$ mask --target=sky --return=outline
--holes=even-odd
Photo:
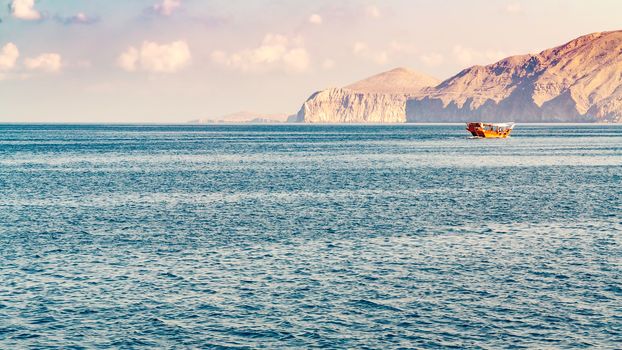
[[[407,67],[445,80],[470,65],[491,63],[509,55],[539,52],[592,32],[622,29],[622,1],[616,0],[443,0],[166,0],[0,0],[0,122],[157,123],[181,123],[200,118],[212,118],[239,111],[250,111],[266,114],[295,113],[310,94],[325,88],[343,86],[371,75],[397,67]]]

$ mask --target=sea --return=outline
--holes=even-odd
[[[622,348],[622,125],[556,125],[518,124],[511,139],[470,139],[462,125],[86,125],[1,124],[0,129],[0,349],[441,349],[521,349]]]

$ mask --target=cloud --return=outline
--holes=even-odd
[[[134,47],[130,47],[130,48],[119,56],[117,60],[117,64],[123,69],[130,72],[136,71],[139,63],[140,58],[140,54],[138,50]]]
[[[35,0],[12,0],[9,6],[12,16],[19,19],[26,20],[38,20],[50,18],[47,14],[41,14],[35,7]],[[52,18],[61,23],[66,25],[75,24],[91,24],[97,22],[98,18],[89,16],[82,12],[80,12],[72,16],[65,17],[57,15]]]
[[[368,5],[365,9],[365,13],[367,17],[372,18],[377,18],[381,17],[381,13],[378,7],[374,5]]]
[[[520,3],[509,3],[503,9],[505,13],[512,14],[521,14],[523,13],[523,9]]]
[[[33,58],[26,58],[24,61],[24,66],[29,70],[35,70],[44,72],[49,73],[55,73],[60,71],[62,66],[62,59],[60,55],[56,53],[45,53]]]
[[[185,41],[176,41],[169,44],[160,44],[153,42],[145,41],[140,48],[131,47],[119,56],[117,63],[123,69],[130,72],[139,71],[144,71],[158,73],[174,73],[186,67],[190,62],[192,57],[189,47]]]
[[[162,0],[162,2],[157,4],[154,4],[151,9],[155,13],[165,16],[171,16],[180,6],[181,8],[181,0]]]
[[[389,60],[389,53],[385,50],[380,50],[376,51],[371,49],[367,43],[363,42],[355,42],[352,48],[352,53],[356,56],[364,59],[369,60],[377,64],[382,65],[386,64]]]
[[[95,23],[99,21],[99,18],[89,16],[82,12],[80,12],[75,15],[68,17],[64,17],[56,16],[55,19],[59,22],[66,25],[79,24],[81,24],[86,25]]]
[[[445,59],[443,55],[438,53],[427,53],[429,54],[424,54],[418,57],[426,66],[432,67],[435,67],[441,65],[444,61]]]
[[[323,23],[323,18],[318,14],[313,14],[309,17],[308,21],[312,24],[319,25]]]
[[[220,50],[214,51],[211,56],[213,61],[219,64],[233,68],[241,71],[250,72],[262,72],[272,70],[281,70],[297,72],[302,72],[307,70],[310,65],[310,58],[307,50],[303,47],[301,38],[289,38],[283,35],[273,34],[267,34],[264,38],[261,44],[257,47],[243,50],[236,53],[229,54]]]
[[[471,48],[464,47],[460,45],[455,45],[453,49],[453,53],[455,60],[459,63],[463,65],[476,64],[486,64],[497,61],[508,56],[505,52],[497,50],[488,49],[483,51],[479,51]]]
[[[19,51],[16,45],[12,43],[7,43],[0,50],[0,80],[6,78],[15,78],[26,79],[32,76],[21,69],[18,70],[18,59],[20,55]],[[30,71],[37,71],[45,73],[56,73],[60,71],[63,65],[62,56],[56,53],[45,53],[32,58],[27,58],[23,60],[23,69]]]
[[[38,20],[42,17],[39,11],[36,10],[34,6],[34,0],[12,0],[10,5],[11,14],[16,18],[24,20]]]
[[[0,50],[0,72],[5,72],[11,70],[16,67],[17,63],[17,59],[19,58],[19,51],[16,45],[12,43],[6,43]]]

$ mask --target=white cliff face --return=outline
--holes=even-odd
[[[297,116],[298,121],[310,123],[406,123],[406,102],[409,97],[417,95],[423,88],[438,84],[438,80],[420,73],[403,68],[398,68],[388,72],[382,73],[343,88],[336,88],[324,90],[313,94],[303,105]]]
[[[298,115],[298,119],[305,122],[341,123],[354,122],[394,123],[401,122],[461,122],[471,120],[537,122],[622,122],[622,31],[588,34],[563,45],[534,55],[513,56],[487,66],[473,66],[439,84],[432,78],[404,69],[393,70],[351,85],[344,89],[333,89],[314,94],[304,105]]]
[[[342,88],[340,89],[330,89],[319,92],[311,96],[303,105],[298,115],[298,119],[307,123],[402,123],[406,122],[406,107],[407,95],[374,93],[362,93]]]

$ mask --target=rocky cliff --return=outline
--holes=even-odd
[[[357,92],[343,88],[336,88],[318,92],[310,97],[303,105],[297,116],[298,121],[309,123],[403,123],[407,121],[406,114],[406,102],[409,95],[399,94],[365,93]]]
[[[409,98],[418,95],[424,88],[436,85],[441,81],[426,75],[404,68],[398,68],[388,72],[382,73],[347,86],[343,88],[334,88],[318,92],[312,95],[303,105],[297,116],[297,121],[311,123],[406,123],[406,103]]]
[[[372,76],[358,93],[348,88],[327,90],[315,94],[306,101],[298,115],[298,119],[305,122],[460,122],[471,120],[535,122],[622,122],[622,31],[589,34],[562,45],[539,53],[509,57],[488,66],[473,66],[433,87],[434,80],[427,81],[419,76],[416,82],[396,81],[396,90],[390,90],[392,75],[385,75],[378,89],[374,89]],[[359,82],[350,86],[361,86]]]

